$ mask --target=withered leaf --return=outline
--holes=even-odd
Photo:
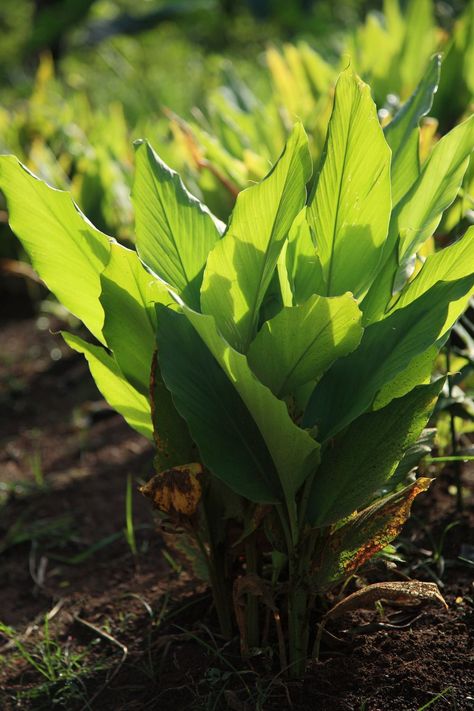
[[[201,480],[203,469],[200,463],[191,463],[171,468],[157,474],[139,489],[141,493],[151,499],[154,507],[168,514],[180,514],[186,516],[190,516],[195,513],[202,495],[202,487]]]
[[[405,581],[401,582],[387,582],[371,584],[353,593],[340,601],[325,614],[319,626],[314,647],[313,656],[318,659],[321,639],[324,628],[328,621],[339,617],[351,611],[362,609],[373,609],[376,602],[387,602],[399,605],[436,604],[442,604],[447,610],[447,605],[435,583],[415,581]]]
[[[400,582],[384,582],[371,584],[353,593],[342,600],[329,610],[324,617],[325,621],[339,617],[350,611],[362,609],[373,609],[375,602],[389,602],[399,605],[415,605],[421,603],[442,604],[447,610],[447,605],[435,583],[415,581],[404,581]]]

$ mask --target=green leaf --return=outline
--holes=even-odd
[[[444,380],[439,380],[432,384],[419,386],[403,397],[396,399],[380,410],[363,415],[354,421],[335,441],[333,446],[327,448],[323,454],[320,466],[314,478],[309,499],[307,517],[311,526],[326,526],[346,517],[366,504],[372,495],[390,479],[407,449],[417,440],[426,425]]]
[[[406,451],[402,459],[397,466],[395,471],[388,482],[388,486],[384,487],[383,493],[388,493],[387,489],[392,492],[402,483],[406,483],[407,477],[419,464],[424,457],[429,456],[434,446],[434,441],[436,434],[436,428],[425,428],[420,436]]]
[[[359,347],[349,355],[335,362],[317,385],[309,401],[303,420],[305,427],[318,426],[318,438],[321,442],[333,436],[370,408],[376,395],[382,387],[406,368],[412,359],[435,344],[445,326],[450,302],[458,300],[471,289],[474,283],[474,276],[462,279],[457,282],[440,282],[412,303],[366,328]]]
[[[306,135],[301,125],[297,123],[280,158],[271,171],[262,182],[239,193],[227,232],[210,253],[204,275],[201,297],[201,304],[203,312],[214,316],[219,329],[228,342],[239,351],[245,352],[254,336],[258,324],[259,310],[275,269],[284,241],[295,218],[304,205],[306,198],[305,187],[312,171]]]
[[[111,244],[110,261],[101,276],[102,292],[100,300],[105,312],[105,318],[103,332],[107,346],[113,351],[114,357],[123,374],[132,385],[144,395],[148,395],[149,391],[151,362],[156,345],[155,307],[153,302],[168,303],[172,301],[165,286],[145,270],[136,253],[117,244]]]
[[[392,214],[383,260],[376,278],[361,305],[364,314],[363,321],[364,326],[381,318],[388,308],[392,298],[395,279],[399,270],[404,268],[412,256],[435,231],[445,210],[454,200],[461,186],[463,178],[469,162],[469,157],[474,141],[474,116],[451,131],[438,142],[418,178],[406,195],[402,198]]]
[[[199,309],[199,294],[203,270],[208,254],[218,240],[224,227],[200,202],[187,191],[177,173],[171,170],[156,154],[147,142],[136,141],[136,172],[132,193],[136,219],[136,238],[137,250],[142,260],[154,273],[178,292],[183,299]]]
[[[421,245],[433,234],[440,221],[443,212],[454,200],[462,183],[463,177],[469,162],[469,157],[474,145],[474,115],[467,120],[454,128],[436,144],[418,179],[401,202],[396,215],[396,225],[400,236],[399,251],[399,263],[401,264],[418,250]]]
[[[399,266],[397,257],[398,247],[398,236],[396,231],[391,225],[385,248],[384,259],[372,284],[360,305],[363,313],[363,317],[362,324],[366,326],[382,318],[392,299],[395,279],[399,271]]]
[[[455,243],[427,257],[423,266],[415,278],[402,291],[397,302],[392,308],[392,312],[405,307],[418,298],[439,281],[455,281],[474,274],[474,226],[471,226],[462,238]],[[469,297],[469,292],[466,296],[462,296],[459,300],[452,302],[447,315],[446,326],[442,331],[441,335],[452,325],[466,308]]]
[[[314,230],[325,283],[325,295],[340,295],[350,290],[358,298],[366,292],[372,281],[380,261],[387,233],[391,208],[390,193],[390,151],[378,121],[375,105],[371,98],[369,88],[349,69],[342,73],[337,83],[335,101],[322,163],[314,194],[310,199],[307,214],[309,224]]]
[[[186,421],[190,432],[199,449],[202,460],[212,473],[237,493],[255,502],[272,502],[282,499],[282,494],[274,464],[259,430],[237,390],[186,317],[159,304],[156,308],[159,349],[158,358],[162,377],[167,389],[171,392],[176,409]]]
[[[219,333],[213,317],[196,313],[183,304],[183,312],[204,341],[251,414],[265,442],[277,470],[282,489],[288,502],[292,502],[296,493],[307,477],[316,467],[319,461],[319,444],[305,431],[300,428],[291,420],[284,402],[276,398],[270,390],[258,380],[249,367],[246,357],[229,346]]]
[[[13,156],[0,156],[0,188],[6,197],[11,228],[20,240],[35,269],[48,287],[69,311],[81,319],[90,331],[99,341],[103,342],[102,331],[104,314],[99,299],[101,290],[100,275],[109,258],[110,238],[95,229],[74,203],[68,193],[53,189],[35,176]]]
[[[90,344],[73,334],[62,333],[64,340],[72,349],[84,355],[88,363],[92,375],[100,392],[111,407],[121,414],[129,425],[147,438],[152,440],[152,427],[149,400],[127,382],[114,359],[103,347]]]
[[[383,385],[381,389],[377,394],[373,403],[373,409],[377,410],[384,407],[395,398],[399,398],[407,394],[417,385],[428,382],[432,373],[435,359],[439,351],[439,345],[435,344],[410,360],[408,365],[391,380]]]
[[[426,72],[415,91],[407,102],[403,105],[394,118],[384,129],[385,137],[392,152],[391,171],[392,193],[392,202],[394,207],[409,189],[418,177],[420,171],[419,150],[419,120],[431,110],[434,95],[437,89],[440,75],[441,55],[433,56]]]
[[[334,361],[354,350],[358,345],[362,336],[361,313],[354,298],[349,293],[339,297],[322,297],[315,295],[299,306],[283,308],[274,318],[265,323],[250,346],[248,354],[249,365],[261,381],[270,388],[279,399],[294,392],[298,387],[310,381],[317,381]]]
[[[412,484],[399,491],[376,502],[357,514],[328,537],[320,556],[320,561],[315,582],[317,591],[321,592],[338,581],[353,574],[364,564],[389,543],[396,538],[409,515],[413,499],[429,487],[431,480],[427,478],[420,478]]]
[[[293,297],[291,306],[303,303],[314,294],[318,294],[324,291],[324,283],[321,265],[306,217],[306,208],[304,208],[296,218],[289,232],[285,260],[287,276]]]

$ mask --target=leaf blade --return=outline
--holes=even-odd
[[[391,207],[390,196],[390,151],[378,121],[375,105],[371,99],[369,87],[348,69],[340,75],[336,88],[335,103],[329,126],[328,136],[324,152],[322,166],[314,192],[309,201],[307,214],[309,223],[314,231],[326,286],[325,295],[334,296],[350,291],[358,298],[367,291],[381,258],[388,227]]]
[[[110,238],[95,228],[80,211],[68,193],[52,188],[35,176],[13,156],[0,156],[0,187],[7,199],[10,225],[28,254],[36,271],[66,308],[79,318],[96,338],[103,343],[102,330],[104,315],[98,299],[101,291],[100,275],[108,260],[110,247]]]
[[[113,357],[101,346],[96,346],[88,343],[74,334],[62,333],[64,340],[72,349],[84,355],[87,361],[93,377],[98,388],[107,402],[122,415],[130,426],[148,439],[152,440],[152,427],[149,401],[140,393],[125,379]]]
[[[179,176],[162,161],[147,142],[138,140],[135,144],[136,150],[136,172],[132,192],[132,198],[136,219],[136,238],[137,250],[144,263],[160,278],[176,290],[186,300],[198,308],[199,302],[199,293],[203,270],[208,254],[218,240],[224,227],[199,201],[186,190]]]
[[[301,125],[297,123],[280,158],[264,180],[239,194],[226,234],[210,253],[204,274],[201,296],[202,312],[214,316],[220,331],[231,345],[244,353],[253,337],[258,318],[258,312],[272,277],[286,236],[296,216],[303,207],[306,197],[306,184],[310,176],[311,166],[306,135]]]

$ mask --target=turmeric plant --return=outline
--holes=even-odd
[[[84,355],[101,393],[132,427],[156,443],[155,472],[143,489],[177,531],[194,539],[196,554],[206,563],[221,632],[230,637],[238,627],[243,654],[262,644],[268,614],[273,621],[280,662],[294,677],[303,673],[311,637],[310,622],[315,600],[353,573],[396,536],[409,513],[412,500],[431,483],[423,477],[407,483],[406,473],[413,470],[426,446],[417,447],[444,381],[431,381],[432,363],[474,289],[474,227],[464,237],[416,266],[412,258],[433,233],[462,184],[474,138],[473,118],[459,125],[439,141],[421,169],[418,152],[419,121],[426,101],[412,100],[383,132],[367,85],[348,69],[339,76],[323,156],[314,176],[305,130],[296,124],[279,159],[262,181],[239,193],[228,225],[224,225],[187,191],[177,174],[164,164],[145,140],[136,143],[136,172],[132,194],[135,213],[136,251],[127,249],[93,227],[67,195],[38,180],[12,156],[0,157],[0,187],[6,196],[10,223],[37,271],[58,299],[86,325],[96,342],[87,342],[73,334],[63,334],[67,344]]]

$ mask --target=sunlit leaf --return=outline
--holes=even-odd
[[[259,310],[272,277],[285,239],[294,219],[305,203],[305,186],[310,176],[311,166],[306,135],[301,125],[297,125],[289,139],[284,152],[272,170],[262,182],[243,191],[239,194],[228,229],[222,240],[218,242],[209,256],[202,285],[201,304],[203,312],[213,315],[220,331],[231,345],[244,353],[256,332]]]
[[[129,425],[151,441],[153,432],[148,398],[143,395],[126,380],[113,357],[109,355],[103,347],[90,344],[75,335],[68,333],[63,333],[63,338],[71,348],[84,355],[87,361],[92,375],[100,392],[111,407],[121,414]]]
[[[103,343],[102,330],[104,315],[99,299],[101,290],[100,275],[109,258],[110,238],[95,229],[74,203],[69,194],[52,188],[34,176],[13,156],[0,156],[0,188],[6,196],[11,229],[20,239],[36,270],[48,287],[67,308],[82,321],[96,338]]]
[[[390,197],[390,152],[377,118],[376,107],[370,96],[370,89],[349,69],[342,73],[337,83],[335,101],[320,171],[314,193],[309,201],[307,219],[314,232],[325,283],[325,295],[340,295],[350,290],[358,298],[366,292],[371,283],[381,258],[388,227],[391,206]]]
[[[434,93],[437,89],[439,81],[441,61],[440,55],[435,55],[432,59],[428,68],[415,91],[410,98],[402,107],[391,122],[384,128],[384,135],[392,151],[391,169],[392,197],[393,206],[397,205],[402,196],[406,193],[418,177],[420,171],[419,148],[419,132],[418,128],[420,119],[428,113],[432,106]]]
[[[179,176],[166,165],[156,154],[147,142],[139,141],[136,144],[136,172],[132,194],[136,220],[136,243],[139,256],[155,274],[178,291],[181,297],[197,308],[199,307],[199,294],[203,269],[208,255],[225,227],[195,198],[185,188]]]
[[[340,297],[321,297],[315,295],[299,306],[285,308],[272,319],[265,323],[250,346],[248,356],[250,366],[264,384],[268,386],[277,397],[281,398],[293,392],[300,386],[310,381],[318,381],[333,361],[347,354],[356,348],[360,341],[363,330],[360,325],[361,315],[355,300],[349,293]]]
[[[454,282],[440,282],[410,304],[366,328],[359,347],[349,355],[336,361],[317,385],[309,401],[303,421],[306,426],[318,426],[318,440],[323,441],[340,431],[361,414],[369,409],[380,389],[406,368],[412,359],[435,344],[446,325],[450,302],[455,301],[470,291],[474,283],[474,275]]]

